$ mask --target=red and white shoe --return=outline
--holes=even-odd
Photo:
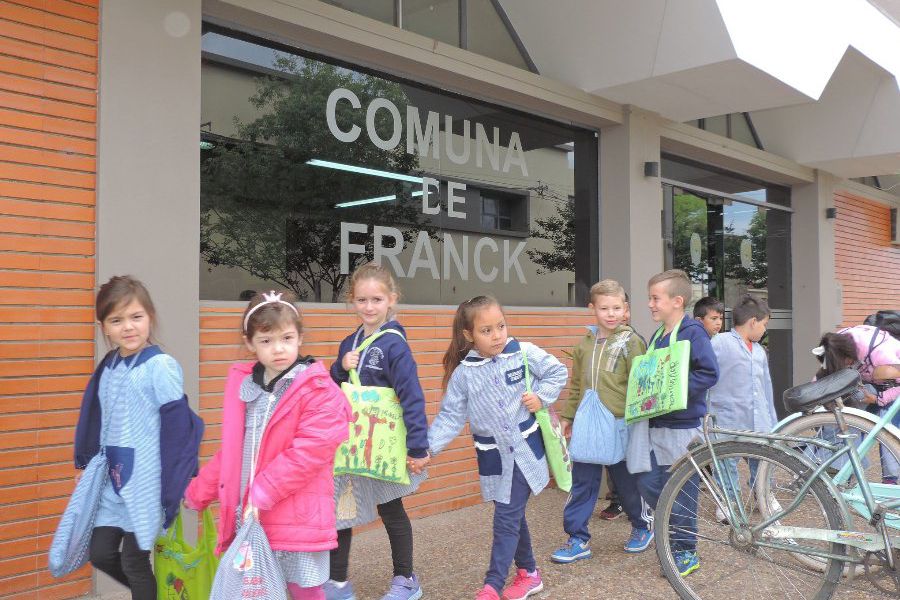
[[[501,600],[496,590],[491,586],[486,584],[478,593],[475,598],[475,600]]]
[[[533,574],[529,574],[527,570],[523,569],[517,569],[517,574],[512,584],[503,591],[503,600],[523,600],[534,594],[541,592],[544,588],[540,573],[540,571],[536,569]]]

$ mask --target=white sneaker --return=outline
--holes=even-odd
[[[716,515],[716,519],[723,524],[728,524],[729,520],[726,514],[722,510],[722,509],[717,506],[715,511]]]

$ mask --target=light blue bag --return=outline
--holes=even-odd
[[[59,578],[79,569],[89,560],[89,548],[101,495],[108,479],[108,463],[105,455],[102,451],[91,459],[77,482],[71,498],[60,521],[51,544],[48,557],[49,568],[53,576]]]
[[[584,463],[607,465],[614,465],[624,460],[628,441],[628,428],[623,418],[616,418],[602,402],[596,390],[597,371],[602,361],[602,356],[606,343],[605,339],[597,358],[596,339],[591,357],[591,388],[585,391],[574,418],[571,437],[568,448],[573,461]]]

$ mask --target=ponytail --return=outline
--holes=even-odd
[[[446,391],[449,380],[459,363],[475,345],[466,339],[464,332],[473,330],[475,316],[479,310],[489,306],[500,306],[499,302],[491,296],[482,295],[475,297],[460,304],[457,309],[453,320],[451,340],[443,359],[444,375],[441,387]]]

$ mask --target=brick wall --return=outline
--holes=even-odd
[[[201,413],[207,425],[206,438],[201,451],[204,459],[214,453],[219,446],[222,396],[228,366],[236,360],[250,360],[250,356],[240,343],[240,318],[243,308],[228,308],[203,306],[200,317],[201,338],[200,365]],[[430,477],[406,503],[412,516],[419,517],[473,505],[481,501],[474,450],[467,428],[436,460],[429,469]],[[453,313],[448,309],[401,309],[400,321],[406,328],[426,398],[429,422],[439,409],[442,373],[441,360],[448,343]],[[511,334],[520,339],[532,342],[552,353],[571,368],[571,361],[566,354],[584,334],[584,327],[591,322],[588,311],[579,309],[539,310],[506,310]],[[343,308],[317,308],[304,311],[304,353],[311,354],[330,365],[336,354],[339,342],[359,324],[356,317]]]
[[[835,225],[835,264],[836,276],[843,288],[843,326],[861,324],[866,316],[880,309],[897,309],[900,305],[900,246],[890,244],[890,209],[886,205],[858,196],[840,193],[833,198],[837,213]]]
[[[0,0],[0,535],[0,598],[70,598],[91,591],[90,572],[88,567],[63,580],[53,580],[46,568],[46,549],[73,486],[75,472],[71,463],[71,445],[80,397],[93,363],[92,289],[94,285],[95,185],[98,0]]]

